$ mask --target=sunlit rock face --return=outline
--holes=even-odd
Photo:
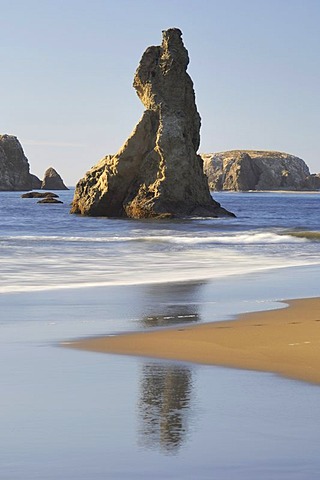
[[[300,158],[283,152],[269,151],[235,150],[210,154],[203,154],[204,170],[208,178],[209,186],[211,190],[231,190],[235,191],[258,190],[298,190],[307,188],[306,180],[310,175],[309,169],[305,162]]]
[[[25,155],[22,147],[16,136],[5,134],[0,136],[0,191],[20,191],[32,189],[32,177],[29,171],[29,163]]]
[[[188,52],[184,46],[180,29],[173,28],[163,32],[162,46],[151,46],[144,52],[134,77],[133,85],[146,110],[131,135],[116,155],[105,157],[77,183],[71,212],[95,216],[145,218],[187,216],[214,216],[232,215],[212,199],[204,173],[202,159],[197,153],[200,140],[200,117],[196,107],[194,90],[192,81],[186,70],[189,62]]]

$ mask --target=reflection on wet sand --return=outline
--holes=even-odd
[[[183,442],[188,431],[188,427],[190,412],[190,406],[192,387],[193,382],[191,369],[184,366],[167,363],[146,363],[142,369],[141,388],[139,404],[139,418],[140,422],[139,433],[140,444],[147,448],[159,449],[168,453],[176,453]]]
[[[140,322],[144,328],[161,327],[173,326],[178,324],[185,323],[197,322],[201,320],[200,316],[198,312],[199,306],[197,302],[202,286],[201,284],[185,283],[164,284],[150,285],[147,292],[146,307],[147,314],[142,315]],[[192,304],[190,301],[192,298]]]
[[[177,452],[183,443],[187,434],[190,414],[190,406],[193,380],[191,368],[171,363],[161,363],[154,361],[143,365],[140,385],[139,416],[140,425],[139,430],[139,442],[146,448],[159,449],[167,453],[173,454]],[[202,286],[202,284],[184,283],[150,285],[147,294],[147,314],[141,317],[140,324],[145,328],[173,326],[179,324],[197,322],[201,320],[198,310],[199,306],[197,302]]]
[[[192,313],[192,311],[188,310],[187,306],[183,306],[185,307],[179,309],[179,312],[172,312],[172,314],[161,315],[149,316],[144,317],[141,322],[145,328],[160,327],[164,327],[173,326],[182,323],[189,323],[196,322],[200,321],[200,316],[196,313]]]

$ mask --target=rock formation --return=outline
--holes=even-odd
[[[144,218],[182,216],[211,216],[232,215],[212,199],[203,170],[202,158],[196,153],[199,146],[200,117],[196,107],[192,80],[186,71],[189,60],[188,53],[182,42],[180,29],[170,29],[163,32],[162,46],[151,46],[145,51],[135,74],[133,85],[146,110],[131,135],[116,155],[105,157],[80,180],[76,187],[71,213],[78,213],[95,216]]]
[[[25,193],[20,196],[23,198],[45,198],[49,197],[53,198],[57,198],[60,197],[56,194],[52,192],[39,192],[34,191],[26,193]]]
[[[32,178],[29,171],[29,164],[27,159],[24,154],[21,144],[15,136],[5,134],[0,136],[0,191],[20,191],[32,189]]]
[[[54,168],[50,167],[46,171],[44,175],[44,178],[42,182],[41,188],[47,190],[47,189],[58,190],[68,190],[68,189],[65,185],[61,177]]]
[[[231,190],[235,191],[258,190],[299,190],[308,188],[306,179],[310,176],[309,168],[303,160],[297,157],[285,153],[270,151],[250,151],[236,150],[212,154],[203,154],[202,156],[204,163],[204,171],[208,178],[209,186],[211,190]],[[312,180],[308,181],[311,185]]]
[[[305,190],[320,190],[320,174],[313,174],[308,176],[307,176],[302,184],[302,189]]]
[[[41,189],[42,183],[42,182],[36,175],[32,174],[31,173],[32,185],[32,189]]]
[[[23,198],[40,198],[37,203],[56,204],[62,204],[63,202],[57,199],[60,197],[56,194],[52,192],[36,192],[32,191],[32,192],[25,193],[20,196]]]
[[[42,204],[63,204],[63,202],[57,199],[50,196],[46,197],[41,200],[38,200],[37,203]]]
[[[53,168],[49,168],[45,173],[45,177],[42,182],[37,176],[30,173],[30,166],[27,158],[25,157],[22,146],[16,137],[12,135],[5,134],[0,136],[0,191],[21,191],[41,188],[46,189],[64,190],[67,189],[58,173]]]

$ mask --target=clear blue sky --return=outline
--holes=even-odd
[[[74,185],[90,167],[106,154],[115,153],[126,139],[141,116],[143,108],[132,86],[134,73],[145,47],[161,44],[161,30],[179,26],[190,57],[189,73],[194,81],[197,104],[202,120],[200,153],[236,149],[265,149],[285,151],[304,158],[312,172],[320,172],[320,149],[318,144],[320,129],[320,0],[39,0],[0,0],[1,23],[0,34],[1,56],[1,109],[0,132],[16,135],[22,143],[33,173],[41,177],[48,166],[55,167],[68,185]]]

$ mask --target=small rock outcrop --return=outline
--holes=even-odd
[[[236,150],[211,154],[203,154],[204,171],[208,178],[209,188],[212,190],[227,190],[236,191],[259,190],[300,190],[306,188],[306,179],[311,175],[308,167],[302,159],[286,153],[270,151],[252,151]]]
[[[25,193],[20,196],[23,198],[45,198],[49,197],[53,198],[57,198],[60,197],[56,194],[52,192],[41,192],[34,191],[26,193]]]
[[[43,204],[63,204],[63,202],[53,197],[49,196],[42,199],[43,200],[38,200],[38,202],[36,203]]]
[[[44,178],[41,185],[41,188],[46,190],[50,189],[55,190],[68,190],[68,189],[65,185],[61,177],[53,167],[49,167],[46,171],[44,175]]]
[[[213,200],[210,194],[206,177],[203,172],[203,161],[197,153],[200,140],[200,117],[196,107],[192,80],[186,72],[189,61],[188,53],[182,41],[180,29],[173,28],[163,32],[162,46],[151,46],[145,51],[135,74],[133,85],[146,110],[131,135],[116,155],[105,157],[84,176],[77,184],[73,201],[71,212],[95,216],[146,218],[161,218],[179,216],[215,216],[233,215]]]
[[[5,134],[0,136],[0,191],[20,191],[32,189],[32,179],[28,160],[24,154],[23,148],[17,138],[12,135]]]

